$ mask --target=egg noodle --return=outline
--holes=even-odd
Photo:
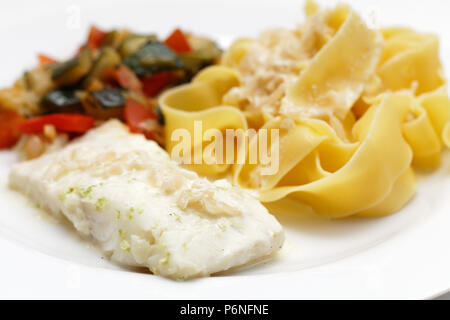
[[[207,68],[196,76],[191,83],[169,90],[160,97],[160,104],[166,120],[166,144],[169,152],[173,149],[172,132],[181,127],[193,133],[194,121],[201,121],[205,129],[214,128],[223,132],[227,129],[278,129],[279,170],[273,175],[261,175],[263,166],[257,163],[223,164],[204,164],[190,166],[198,172],[213,177],[231,174],[236,185],[258,191],[261,202],[273,202],[283,199],[296,200],[311,207],[318,214],[332,219],[354,215],[367,216],[382,216],[398,211],[412,198],[415,190],[414,168],[432,170],[439,166],[443,144],[450,145],[450,103],[439,57],[438,38],[434,35],[418,33],[406,28],[377,29],[368,26],[355,11],[343,4],[328,10],[320,8],[312,1],[308,1],[306,6],[307,22],[293,30],[279,29],[266,31],[257,39],[239,39],[224,54],[220,64]],[[238,146],[237,154],[248,157],[248,150],[261,141],[255,137],[246,144]]]

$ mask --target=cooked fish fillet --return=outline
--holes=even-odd
[[[124,125],[115,120],[111,120],[60,150],[31,161],[16,164],[10,174],[10,187],[26,194],[42,208],[53,214],[66,216],[80,233],[93,239],[112,260],[124,265],[148,267],[153,273],[176,279],[185,279],[208,275],[247,263],[277,251],[283,245],[284,237],[282,228],[275,218],[256,200],[243,189],[232,187],[225,179],[212,182],[178,166],[155,142],[146,140],[142,135],[130,134]]]

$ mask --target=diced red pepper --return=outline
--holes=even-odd
[[[143,91],[147,96],[154,97],[159,93],[166,87],[174,82],[176,78],[172,71],[165,71],[150,75],[143,78],[142,77]]]
[[[25,133],[29,134],[42,132],[45,125],[51,124],[59,131],[65,132],[80,133],[85,133],[94,126],[95,118],[88,116],[77,114],[68,114],[60,113],[58,114],[54,114],[30,118],[19,124],[19,130],[21,133]]]
[[[112,79],[118,83],[120,87],[125,88],[133,92],[137,93],[142,94],[142,83],[134,73],[134,72],[124,65],[120,65],[118,69],[109,69],[104,72],[102,76],[107,79]]]
[[[126,102],[124,110],[124,117],[126,122],[129,127],[131,132],[138,133],[145,133],[145,129],[141,128],[140,124],[146,120],[151,119],[157,119],[157,113],[145,105],[135,100],[136,99],[129,98]]]
[[[42,54],[38,54],[38,59],[39,63],[41,66],[46,65],[58,63],[59,62],[55,59],[49,56]]]
[[[186,37],[183,32],[179,29],[175,29],[169,37],[165,40],[165,44],[170,48],[177,53],[186,53],[192,51],[192,49]]]
[[[100,48],[107,34],[105,32],[94,26],[91,26],[89,34],[87,43],[87,47],[93,50]]]
[[[0,149],[8,148],[13,146],[16,143],[20,136],[19,125],[25,120],[22,115],[14,111],[8,110],[0,110]]]
[[[115,87],[120,86],[117,75],[117,70],[115,69],[106,69],[101,75],[101,80],[106,83],[110,85]]]

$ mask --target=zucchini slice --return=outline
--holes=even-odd
[[[87,76],[83,82],[83,87],[86,88],[96,79],[101,77],[102,74],[105,70],[115,68],[121,63],[121,58],[117,52],[113,48],[109,47],[104,47],[100,55],[97,59],[94,65]]]
[[[107,34],[103,42],[103,46],[106,46],[111,47],[115,49],[119,48],[119,47],[124,40],[125,39],[131,34],[131,32],[125,29],[123,30],[113,30],[107,33]]]
[[[53,67],[52,76],[53,81],[59,86],[68,86],[73,85],[77,83],[87,74],[88,74],[92,66],[92,55],[90,49],[84,49],[79,55],[65,62],[58,64]]]
[[[86,113],[98,119],[122,118],[123,112],[123,108],[125,104],[125,99],[120,89],[104,89],[96,91],[86,92],[83,99],[82,98],[83,107]]]
[[[82,109],[81,101],[77,95],[76,96],[75,90],[55,90],[50,92],[44,96],[41,102],[42,107],[47,111],[52,112],[58,113],[63,112],[74,112],[81,111]]]
[[[153,41],[157,41],[157,39],[155,35],[145,36],[137,35],[133,34],[124,39],[118,50],[122,57],[126,58],[134,54],[147,43],[150,41],[155,42]]]
[[[192,52],[185,53],[179,54],[180,58],[184,64],[189,78],[197,73],[203,68],[215,63],[221,56],[222,52],[215,42],[209,39],[199,37],[189,36],[188,40],[193,50]]]
[[[162,71],[180,69],[184,67],[183,63],[175,52],[171,51],[165,44],[158,42],[148,42],[134,54],[123,60],[123,63],[127,66],[140,77],[156,73]]]

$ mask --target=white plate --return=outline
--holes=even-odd
[[[430,298],[450,289],[450,231],[450,202],[447,196],[450,192],[450,153],[445,151],[443,164],[439,170],[431,174],[420,176],[416,197],[400,212],[382,219],[351,219],[340,221],[329,221],[288,211],[277,216],[286,229],[287,239],[285,246],[275,260],[249,268],[235,270],[219,276],[180,283],[164,279],[141,272],[121,268],[104,259],[98,251],[79,239],[68,224],[55,221],[36,209],[21,196],[7,189],[7,176],[10,165],[16,160],[13,152],[1,152],[0,157],[0,250],[2,257],[0,277],[0,297],[83,298],[214,298],[233,299],[249,298]],[[59,57],[69,56],[86,35],[87,26],[93,22],[102,27],[125,26],[138,31],[156,31],[163,36],[176,26],[217,37],[226,45],[235,36],[254,35],[265,28],[273,26],[293,26],[302,20],[301,1],[217,1],[197,0],[188,2],[162,0],[149,2],[123,1],[121,5],[103,1],[94,4],[88,2],[42,1],[30,7],[29,3],[15,1],[0,13],[0,29],[6,49],[2,51],[2,71],[0,75],[0,86],[7,85],[25,69],[35,63],[36,53],[43,52]],[[450,29],[446,14],[450,6],[439,1],[409,1],[406,15],[403,1],[349,1],[364,15],[378,14],[380,23],[409,25],[420,30],[430,31],[441,34],[443,61],[450,59],[448,41],[450,34],[440,33]]]

